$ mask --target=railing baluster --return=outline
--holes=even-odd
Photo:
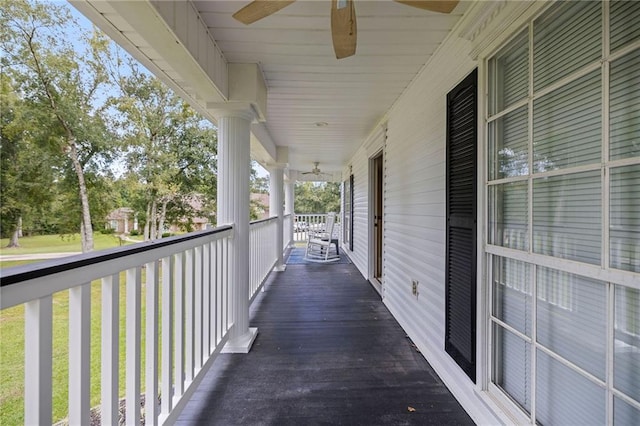
[[[163,416],[168,416],[173,406],[173,325],[173,284],[172,261],[171,257],[166,257],[162,259],[162,350],[162,364],[161,369],[162,373],[161,384],[161,411]]]
[[[223,254],[224,241],[218,240],[215,242],[216,246],[216,265],[217,274],[216,285],[217,303],[216,301],[217,309],[216,308],[217,313],[216,322],[217,322],[216,331],[217,336],[216,345],[221,341],[223,332],[223,291],[224,267],[222,262]]]
[[[145,373],[145,389],[146,393],[145,402],[145,425],[156,425],[158,421],[158,405],[157,401],[158,389],[158,317],[159,310],[158,307],[159,300],[158,289],[158,261],[150,262],[145,265],[146,277],[146,326],[145,349],[146,354]]]
[[[127,270],[126,275],[126,368],[126,408],[125,412],[127,425],[140,425],[140,394],[141,334],[141,272],[140,267],[135,267]]]
[[[175,311],[174,320],[174,331],[175,335],[174,340],[174,392],[179,398],[184,392],[184,337],[183,333],[184,327],[184,292],[183,269],[183,253],[176,253],[174,260],[174,307]]]
[[[89,424],[90,415],[90,336],[91,316],[90,312],[91,304],[90,294],[91,290],[91,283],[86,283],[69,289],[69,381],[68,385],[69,389],[68,396],[69,400],[68,413],[70,424]]]
[[[106,425],[117,424],[119,416],[119,360],[119,296],[120,292],[119,285],[119,274],[115,274],[102,279],[101,348],[101,397],[102,401],[101,416],[101,422]]]
[[[203,364],[207,360],[210,353],[210,294],[211,285],[210,272],[210,265],[208,261],[210,256],[210,249],[207,243],[202,248],[203,265],[202,284],[203,291],[202,296],[203,311],[202,324],[202,334],[203,338],[202,347]]]
[[[188,384],[193,380],[194,374],[194,265],[193,250],[191,248],[185,252],[185,335],[185,379]]]
[[[210,265],[210,297],[209,302],[211,311],[210,314],[210,348],[209,353],[213,353],[217,345],[216,314],[217,316],[216,297],[217,297],[216,290],[217,279],[216,260],[216,247],[215,242],[208,243],[210,253],[208,261]]]
[[[25,424],[52,424],[52,296],[46,296],[41,298],[25,303],[25,385],[24,396]]]
[[[202,252],[201,247],[194,247],[194,281],[195,285],[194,298],[194,308],[195,312],[194,319],[194,367],[196,372],[199,371],[203,364],[202,353],[202,282]]]

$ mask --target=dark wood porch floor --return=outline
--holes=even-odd
[[[252,308],[251,326],[258,327],[259,333],[250,354],[220,355],[178,420],[181,425],[390,425],[452,425],[473,423],[422,356],[414,349],[401,328],[380,300],[379,296],[351,264],[289,265],[285,272],[274,273]]]

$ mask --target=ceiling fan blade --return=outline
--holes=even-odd
[[[353,0],[331,0],[331,28],[334,50],[337,60],[354,55],[356,51],[357,37],[357,30],[355,8]]]
[[[393,0],[399,3],[418,8],[435,12],[446,13],[450,13],[457,5],[459,1],[457,0],[449,1],[445,0],[441,1],[435,0],[437,1],[405,0]]]
[[[266,17],[280,10],[294,2],[296,0],[255,0],[245,6],[231,16],[237,20],[247,25]]]

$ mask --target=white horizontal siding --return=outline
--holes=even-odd
[[[446,171],[445,167],[446,145],[446,94],[478,65],[468,56],[472,45],[466,40],[451,36],[398,101],[388,115],[385,154],[384,243],[384,301],[401,325],[461,402],[478,423],[497,421],[475,393],[475,386],[444,351],[445,319],[445,214]],[[417,297],[412,294],[412,279],[419,282]],[[355,225],[357,230],[361,230],[360,219],[357,215]],[[356,241],[362,237],[356,232]]]
[[[351,171],[354,176],[353,199],[353,233],[352,237],[353,241],[353,252],[348,251],[348,247],[345,247],[349,254],[349,257],[364,277],[368,278],[368,263],[369,235],[368,231],[369,221],[368,215],[369,203],[368,197],[369,193],[368,160],[365,148],[360,148],[356,153],[351,162]],[[349,179],[349,173],[347,172],[344,178],[345,180]]]

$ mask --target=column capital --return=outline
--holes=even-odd
[[[229,117],[242,118],[251,122],[257,122],[259,116],[252,104],[243,102],[230,102],[228,103],[207,103],[207,110],[218,120]]]

